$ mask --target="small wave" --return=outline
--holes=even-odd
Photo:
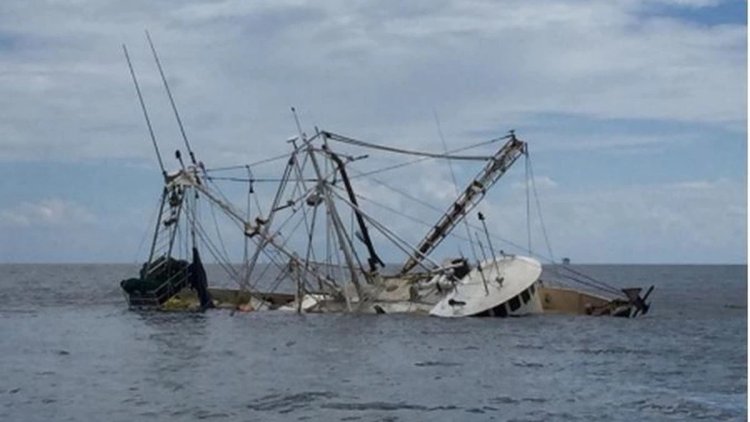
[[[376,401],[377,402],[344,403],[328,403],[321,405],[321,408],[337,410],[356,411],[391,411],[406,410],[429,411],[456,410],[458,407],[452,405],[431,407],[422,405],[412,404],[404,402],[395,402],[397,403]]]
[[[527,344],[519,344],[514,347],[518,349],[529,350],[542,350],[546,347],[543,346]]]
[[[498,396],[500,397],[491,398],[488,400],[490,403],[497,404],[517,404],[521,401],[507,396]]]
[[[309,407],[311,403],[320,400],[333,398],[337,396],[335,393],[324,391],[326,392],[305,392],[285,395],[279,394],[273,394],[265,396],[255,400],[246,406],[248,408],[257,411],[277,411],[280,413],[287,413],[304,408]]]
[[[576,350],[576,352],[586,354],[621,354],[644,355],[650,355],[653,353],[651,351],[644,349],[613,348],[609,349],[594,349],[585,348]]]
[[[459,366],[463,366],[463,364],[455,362],[451,362],[431,361],[427,361],[423,362],[419,362],[415,363],[415,366],[420,367],[446,367]]]
[[[513,365],[518,367],[527,368],[543,368],[545,365],[541,363],[533,362],[528,362],[523,361],[519,362],[513,362]]]
[[[729,409],[715,407],[709,403],[705,403],[694,400],[682,399],[670,403],[660,402],[650,402],[640,406],[640,411],[653,411],[665,415],[693,418],[716,420],[729,420],[739,416],[740,412],[736,412]]]
[[[487,401],[492,404],[498,404],[502,405],[509,404],[519,404],[523,402],[534,403],[538,404],[545,403],[547,399],[539,397],[534,397],[514,398],[507,396],[499,396],[497,397],[491,398]]]

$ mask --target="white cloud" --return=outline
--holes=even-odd
[[[316,125],[364,139],[417,149],[439,149],[431,110],[438,109],[450,145],[462,145],[478,141],[469,131],[502,132],[515,126],[536,150],[614,149],[647,151],[667,143],[715,141],[676,134],[649,133],[558,136],[559,122],[524,133],[545,114],[575,115],[583,119],[636,119],[707,125],[737,134],[745,133],[747,108],[746,25],[700,25],[645,13],[659,3],[698,8],[713,5],[712,0],[675,0],[615,2],[587,1],[464,1],[366,2],[236,1],[33,2],[9,0],[0,4],[0,157],[4,160],[78,160],[131,157],[156,164],[119,44],[128,43],[165,159],[174,168],[173,150],[183,145],[141,30],[149,28],[158,47],[193,147],[208,167],[255,161],[287,150],[286,136],[295,130],[288,106],[296,105],[306,128]],[[746,211],[735,199],[744,196],[744,181],[691,181],[682,186],[617,186],[608,191],[575,192],[550,173],[537,177],[537,186],[550,200],[543,203],[556,243],[572,257],[592,249],[599,260],[648,255],[698,257],[683,249],[692,244],[695,250],[726,250],[737,245],[737,231]],[[75,202],[50,198],[0,209],[1,225],[19,227],[41,223],[50,227],[77,220],[82,224],[96,220],[90,211]],[[398,187],[442,208],[455,196],[446,166],[425,162],[394,175]],[[357,179],[357,186],[367,195],[431,224],[435,219],[383,187]],[[482,205],[496,218],[500,233],[524,240],[526,223],[504,215],[519,212],[501,202]],[[426,228],[394,221],[399,232],[418,240]]]
[[[97,220],[96,216],[85,207],[72,201],[55,198],[31,202],[23,202],[12,207],[0,209],[0,226],[7,227],[71,227],[94,224]]]
[[[0,120],[0,153],[11,158],[77,159],[99,157],[151,157],[150,146],[118,44],[128,42],[160,140],[166,152],[180,146],[178,134],[141,32],[144,27],[151,28],[195,149],[204,159],[217,165],[238,160],[252,161],[263,142],[276,153],[284,148],[283,139],[293,126],[287,107],[297,104],[305,123],[322,125],[355,134],[404,144],[434,134],[431,109],[436,106],[444,115],[447,127],[459,122],[464,130],[503,127],[539,112],[577,113],[593,117],[643,118],[716,123],[736,130],[746,113],[745,26],[730,25],[709,27],[642,15],[649,2],[612,3],[583,1],[506,2],[502,6],[490,1],[417,2],[410,5],[339,1],[313,4],[298,2],[208,2],[50,3],[4,2],[0,22],[9,45],[0,56],[0,102],[5,114]]]
[[[529,189],[532,190],[534,184],[538,190],[546,189],[552,189],[557,187],[558,183],[554,180],[548,176],[541,175],[543,176],[535,176],[532,185],[530,180]],[[517,190],[525,190],[527,185],[525,181],[519,181],[514,183],[513,184],[513,188]]]
[[[743,184],[723,179],[647,185],[624,186],[582,191],[571,189],[550,191],[540,195],[543,214],[554,252],[559,256],[569,256],[575,260],[597,262],[744,262],[747,254],[747,193]],[[494,232],[520,245],[526,245],[525,202],[520,191],[511,197],[493,197],[485,206],[495,223]],[[532,244],[537,252],[547,255],[536,209],[532,202],[533,229],[534,233]]]

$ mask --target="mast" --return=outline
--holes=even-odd
[[[157,158],[164,179],[166,180],[167,174],[154,133],[153,129],[147,110],[136,76],[131,60],[128,53],[127,47],[123,43],[122,47],[138,97],[148,130]]]
[[[345,234],[342,231],[342,224],[334,203],[331,197],[328,187],[322,174],[311,143],[307,143],[307,151],[315,172],[318,178],[318,187],[323,195],[329,215],[331,216],[332,224],[338,240],[339,246],[343,254],[350,273],[351,281],[354,285],[360,302],[363,300],[362,293],[351,251],[348,246]],[[350,299],[345,292],[345,298],[347,302],[347,306],[351,309]]]
[[[433,251],[465,217],[484,197],[488,189],[494,185],[526,150],[526,143],[516,138],[514,131],[511,131],[507,142],[502,146],[445,212],[435,225],[422,240],[417,248],[418,254],[411,255],[403,265],[400,274],[405,274],[419,264],[423,257]]]
[[[384,262],[380,259],[375,250],[369,232],[362,215],[359,210],[359,206],[354,191],[347,173],[345,169],[345,164],[341,158],[330,150],[325,143],[322,147],[323,151],[327,153],[336,164],[340,173],[350,201],[355,206],[354,211],[358,225],[362,234],[363,240],[370,256],[368,259],[369,268],[371,272],[377,271],[377,265],[385,266]],[[327,135],[323,133],[324,141]]]
[[[147,39],[159,72],[173,111],[180,130],[181,136],[184,142],[193,165],[198,165],[188,139],[181,119],[168,83],[152,40],[148,31],[145,31]]]

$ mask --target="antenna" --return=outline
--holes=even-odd
[[[150,120],[135,73],[125,43],[122,47],[137,94],[144,116],[150,136],[158,161],[160,168],[165,179],[167,175],[160,152],[158,147]]]
[[[156,63],[164,86],[170,102],[183,139],[193,165],[197,165],[195,157],[190,145],[174,100],[159,59],[155,48],[149,33],[147,29],[145,32],[148,42]]]
[[[296,110],[295,107],[291,107],[291,111],[293,115],[297,129],[298,129],[300,139],[302,142],[306,142],[306,137],[302,129],[298,115]]]

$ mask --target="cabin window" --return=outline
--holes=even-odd
[[[510,310],[511,312],[516,310],[520,308],[521,304],[520,300],[518,295],[512,298],[508,303],[509,303]]]
[[[521,294],[521,299],[522,299],[524,304],[529,302],[530,298],[530,295],[528,290],[524,290]]]
[[[487,317],[491,316],[491,314],[490,310],[486,310],[482,312],[475,315],[477,317]]]
[[[530,293],[533,295],[535,292],[535,282],[534,285],[533,283],[529,289]]]
[[[501,304],[493,308],[494,315],[497,317],[506,317],[508,313],[505,304]]]

